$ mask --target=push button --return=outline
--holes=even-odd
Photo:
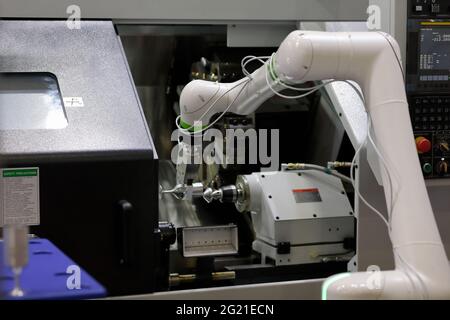
[[[433,169],[432,170],[432,165],[429,163],[425,163],[422,168],[424,173],[427,174],[427,175],[432,173]]]
[[[417,150],[419,154],[424,154],[430,152],[432,148],[432,145],[430,141],[426,138],[421,136],[416,138],[416,144]]]

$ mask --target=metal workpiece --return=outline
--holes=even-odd
[[[40,130],[2,130],[1,135],[0,154],[6,159],[13,156],[24,161],[34,161],[42,156],[47,161],[56,160],[59,154],[75,157],[79,155],[101,158],[113,155],[118,158],[123,157],[130,157],[131,154],[153,156],[154,148],[127,65],[120,41],[115,32],[112,21],[81,21],[81,29],[70,30],[65,21],[9,21],[0,21],[0,73],[50,73],[59,85],[62,97],[66,99],[64,110],[68,124],[57,129],[38,128]],[[78,103],[73,105],[69,99],[75,99]],[[33,159],[29,159],[31,152]]]
[[[188,192],[187,196],[190,198],[199,198],[203,196],[204,187],[203,183],[199,182],[194,182],[196,183],[192,183],[192,185],[188,187]]]
[[[177,185],[171,189],[163,190],[161,185],[160,187],[160,195],[169,194],[170,194],[174,197],[179,200],[181,200],[185,197],[186,193],[187,187],[186,185]]]
[[[212,188],[209,187],[204,191],[203,196],[204,200],[208,203],[210,203],[214,201],[215,200],[220,200],[222,196],[222,194],[220,190],[216,190]]]
[[[201,145],[191,145],[183,141],[181,137],[184,137],[184,139],[190,139],[189,135],[183,134],[178,138],[180,139],[177,146],[177,151],[176,178],[177,184],[182,184],[180,185],[188,184],[190,180],[194,180],[197,178],[199,170],[202,157],[202,150]]]
[[[231,185],[227,185],[229,186],[224,186],[216,190],[212,189],[213,188],[208,188],[204,191],[203,196],[206,202],[210,203],[214,200],[217,200],[223,203],[235,203],[239,200],[239,195],[242,194],[241,190],[236,187],[237,186]]]
[[[167,194],[161,196],[159,200],[159,221],[171,221],[176,228],[183,227],[193,227],[207,225],[216,225],[221,224],[224,222],[216,219],[221,218],[217,215],[213,215],[206,209],[199,205],[199,202],[204,204],[204,200],[195,198],[191,200],[181,201],[171,195]],[[163,189],[170,189],[175,183],[176,170],[174,164],[170,161],[159,161],[159,182]]]
[[[161,189],[160,193],[163,194],[172,194],[176,199],[181,200],[191,200],[195,198],[200,198],[202,197],[204,192],[204,188],[203,183],[199,182],[197,182],[190,185],[183,184],[179,184],[174,187],[174,188],[166,190]]]
[[[228,202],[233,203],[237,201],[238,197],[238,191],[237,187],[233,185],[231,185],[227,186],[221,187],[222,197],[222,202]]]
[[[260,206],[258,200],[252,204],[252,200],[260,194],[261,190],[257,180],[257,177],[253,175],[239,175],[236,181],[236,185],[238,192],[238,198],[235,203],[236,209],[240,212],[244,212],[255,211],[259,210]]]

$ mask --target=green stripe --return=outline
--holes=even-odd
[[[350,276],[350,273],[341,273],[343,274],[338,274],[328,278],[329,279],[326,279],[322,286],[322,300],[327,300],[328,296],[328,290],[330,285],[339,280]]]
[[[269,71],[269,73],[273,81],[277,81],[278,77],[278,75],[276,73],[274,66],[274,61],[275,57],[272,57],[272,60],[271,58],[268,65]]]
[[[24,177],[37,176],[38,174],[38,170],[36,169],[13,169],[9,170],[3,170],[3,177],[7,178],[8,177]]]
[[[182,120],[184,119],[180,119],[180,127],[184,129],[194,133],[203,129],[207,127],[207,125],[203,126],[198,126],[194,127],[190,124],[184,121]]]

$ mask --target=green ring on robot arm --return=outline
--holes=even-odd
[[[203,130],[209,125],[195,126],[190,124],[184,121],[180,117],[180,127],[183,129],[187,130],[192,133],[195,133]]]
[[[267,67],[269,71],[270,77],[271,75],[272,81],[274,81],[275,82],[279,80],[278,77],[278,76],[275,70],[274,65],[275,54],[273,54],[269,60],[269,64],[268,62]]]
[[[337,274],[333,276],[326,279],[322,285],[322,290],[321,299],[324,300],[328,300],[328,290],[330,286],[331,285],[337,281],[344,278],[348,277],[352,274],[348,273],[340,273],[342,274]]]

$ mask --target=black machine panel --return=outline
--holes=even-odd
[[[406,85],[414,134],[423,172],[426,178],[446,178],[450,177],[450,52],[450,0],[409,0],[408,5],[408,26],[406,72]]]
[[[48,239],[83,269],[104,286],[109,295],[131,295],[163,290],[168,287],[167,246],[163,246],[167,232],[158,224],[158,157],[122,49],[121,42],[111,21],[82,21],[82,28],[75,32],[67,28],[65,21],[44,21],[0,20],[0,27],[0,110],[0,159],[2,168],[39,167],[39,225],[33,225],[30,231],[38,237]],[[81,105],[77,107],[63,101],[72,101],[76,96]],[[58,274],[65,278],[66,270],[63,266]]]

